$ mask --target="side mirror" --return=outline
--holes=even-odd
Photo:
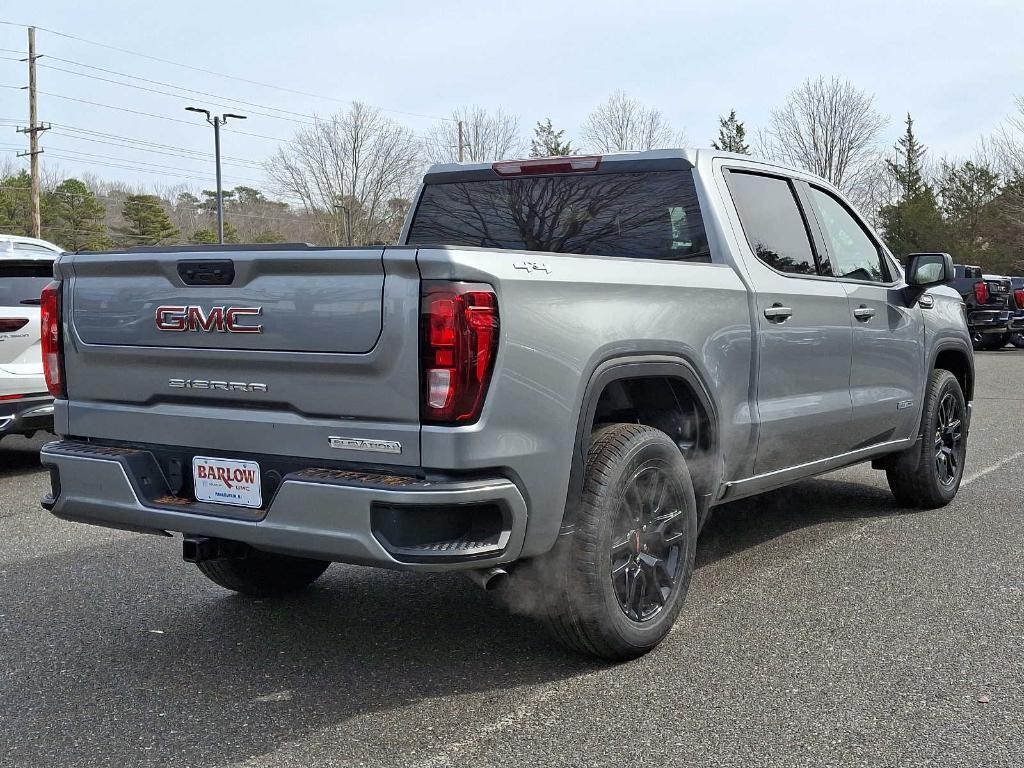
[[[922,289],[948,282],[954,279],[955,273],[952,256],[947,253],[918,253],[907,256],[906,266],[906,280],[909,286]]]
[[[915,303],[928,288],[952,281],[955,277],[955,271],[952,256],[947,253],[916,253],[908,256],[906,262],[906,281],[908,285],[906,292],[909,305]]]

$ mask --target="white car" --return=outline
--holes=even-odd
[[[32,435],[39,430],[53,430],[53,400],[48,391],[43,372],[40,341],[40,314],[39,303],[41,291],[52,279],[53,262],[63,249],[46,241],[21,236],[0,234],[0,438],[10,434]]]

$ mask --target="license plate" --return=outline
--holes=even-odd
[[[209,457],[195,456],[192,463],[195,497],[199,501],[253,508],[261,507],[262,503],[259,465],[255,462]]]

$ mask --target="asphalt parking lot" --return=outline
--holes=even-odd
[[[955,502],[942,510],[917,513],[897,508],[881,476],[863,465],[720,509],[704,533],[687,606],[670,638],[658,650],[628,665],[604,666],[563,652],[529,619],[508,614],[461,576],[429,577],[334,566],[309,594],[286,601],[251,601],[222,592],[180,559],[180,541],[63,523],[37,507],[48,481],[35,455],[45,438],[4,440],[0,456],[0,766],[586,766],[592,765],[783,766],[1021,766],[1024,758],[1024,350],[979,353],[977,395],[965,484]]]

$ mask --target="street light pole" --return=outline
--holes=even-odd
[[[230,113],[225,113],[221,116],[211,115],[209,110],[192,106],[184,108],[188,111],[204,114],[208,123],[214,127],[216,175],[217,228],[218,244],[224,244],[223,205],[220,143],[220,127],[225,124],[228,118],[246,119],[246,116]]]

